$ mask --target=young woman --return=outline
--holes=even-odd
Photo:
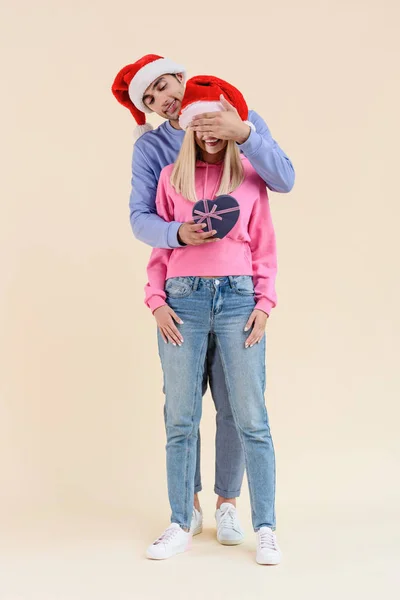
[[[176,163],[162,169],[156,199],[157,212],[164,220],[185,222],[193,218],[195,222],[217,231],[218,243],[174,249],[154,249],[148,265],[148,283],[146,287],[146,304],[152,310],[158,325],[159,352],[164,376],[168,490],[172,513],[170,527],[147,549],[147,557],[155,559],[167,558],[190,548],[191,540],[191,524],[197,437],[201,414],[203,368],[209,337],[213,336],[220,352],[232,411],[245,454],[254,529],[257,534],[257,562],[261,564],[278,564],[281,557],[275,534],[275,458],[264,397],[265,385],[265,326],[271,310],[275,305],[276,246],[265,184],[253,168],[248,159],[241,156],[235,142],[211,138],[205,133],[191,130],[190,123],[194,115],[222,109],[219,99],[222,93],[236,109],[243,120],[247,119],[248,109],[242,94],[228,83],[214,77],[198,76],[188,81],[179,119],[180,125],[186,134]],[[170,326],[170,315],[176,321],[176,326]]]

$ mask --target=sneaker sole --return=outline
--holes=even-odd
[[[202,533],[203,529],[202,525],[199,526],[195,529],[192,531],[192,536],[198,535],[198,534]]]
[[[191,550],[192,546],[191,539],[190,540],[185,548],[167,556],[162,557],[158,557],[152,556],[147,550],[146,553],[146,557],[151,560],[165,560],[172,557],[185,552]]]
[[[229,546],[233,546],[242,544],[244,542],[244,538],[243,538],[239,540],[222,540],[217,537],[217,541],[222,545]]]
[[[280,564],[281,560],[282,559],[280,559],[276,561],[270,560],[272,561],[265,562],[261,562],[256,558],[257,565],[258,564],[265,566],[276,566]]]
[[[181,550],[175,553],[168,556],[160,557],[155,557],[148,553],[146,553],[146,557],[151,560],[165,560],[177,555],[185,552],[190,549],[184,549],[186,550]]]

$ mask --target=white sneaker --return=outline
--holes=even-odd
[[[276,541],[276,536],[272,530],[268,527],[261,527],[257,533],[257,546],[256,561],[258,564],[269,565],[276,565],[280,563],[282,556]]]
[[[199,512],[194,506],[193,509],[190,531],[190,532],[193,536],[197,535],[201,533],[203,529],[203,515],[201,510],[201,508]]]
[[[241,544],[244,540],[244,533],[239,522],[236,508],[233,504],[225,502],[221,506],[220,508],[216,510],[215,516],[217,524],[217,540],[223,545],[236,545]]]
[[[146,554],[147,558],[159,560],[166,559],[172,556],[190,549],[191,545],[192,536],[190,532],[185,532],[177,523],[172,523],[163,533],[147,550]]]

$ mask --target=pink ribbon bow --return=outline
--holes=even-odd
[[[199,210],[195,210],[193,214],[199,215],[192,218],[200,224],[207,219],[207,225],[210,232],[212,229],[211,217],[212,218],[223,221],[220,215],[232,212],[239,210],[239,207],[234,207],[217,211],[217,206],[215,203],[210,211],[208,207],[208,200],[203,200],[204,207],[205,213]]]

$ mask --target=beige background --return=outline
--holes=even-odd
[[[1,374],[0,435],[2,600],[52,599],[247,598],[350,598],[395,597],[394,580],[399,530],[398,512],[399,344],[398,224],[400,216],[398,183],[399,5],[395,0],[310,0],[243,4],[135,3],[125,2],[2,1],[1,7],[2,73],[1,282]],[[205,396],[202,429],[205,533],[196,539],[191,553],[160,564],[144,560],[144,549],[168,523],[169,513],[165,484],[161,378],[153,319],[142,303],[149,248],[132,238],[128,216],[133,119],[112,97],[110,87],[115,74],[125,64],[151,51],[186,63],[190,75],[209,72],[229,80],[243,91],[251,107],[264,117],[276,139],[293,160],[298,180],[291,195],[270,194],[279,250],[278,306],[269,324],[268,389],[267,401],[277,454],[278,478],[278,535],[286,558],[278,569],[264,569],[254,564],[247,486],[238,505],[247,534],[246,543],[239,548],[221,548],[213,538],[214,409],[210,395]]]

